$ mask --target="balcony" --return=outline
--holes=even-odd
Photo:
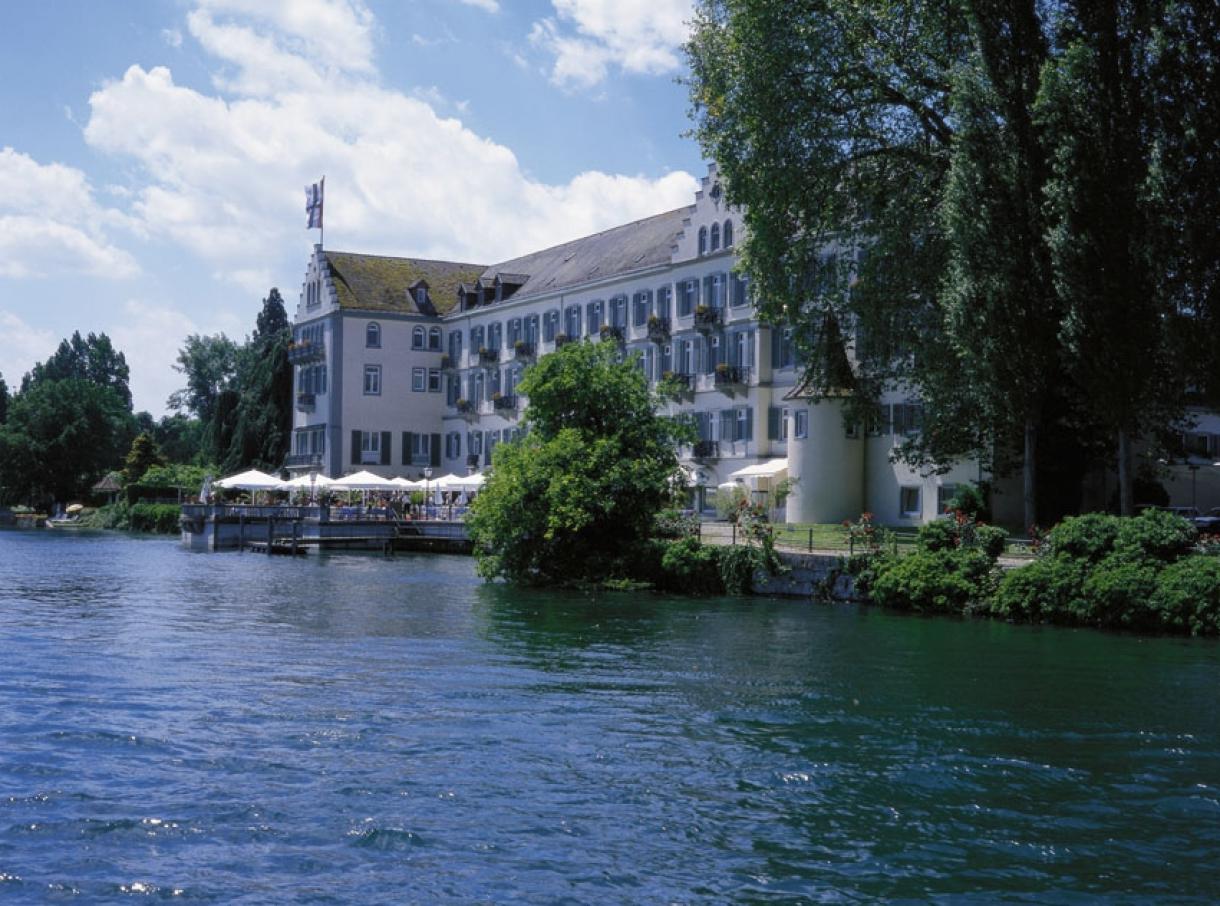
[[[316,403],[316,394],[311,392],[298,392],[296,395],[296,407],[298,411],[306,412],[310,412],[314,411]]]
[[[692,458],[698,460],[711,460],[719,458],[719,445],[718,441],[706,440],[699,440],[694,443],[692,450]]]
[[[515,415],[518,403],[516,395],[502,395],[493,397],[493,407],[496,412],[503,414],[511,414]]]
[[[303,364],[315,361],[319,361],[325,358],[325,348],[323,344],[311,342],[307,339],[290,343],[287,352],[289,363],[294,365]]]
[[[572,341],[568,334],[564,333],[557,333],[554,340],[556,349],[558,349]]]
[[[694,376],[686,373],[667,371],[661,376],[660,389],[664,392],[674,396],[693,393],[694,381]]]
[[[494,365],[498,363],[500,359],[500,354],[499,349],[490,349],[485,347],[478,350],[478,360],[480,365]]]
[[[624,339],[624,329],[620,326],[607,324],[600,327],[600,338],[603,340],[613,340],[621,344]]]
[[[535,346],[522,340],[517,340],[514,345],[514,354],[517,360],[528,360],[533,358],[535,351]]]
[[[722,311],[718,308],[713,308],[703,305],[698,305],[694,312],[694,324],[697,329],[703,331],[709,331],[719,326],[722,319]]]
[[[477,416],[477,407],[472,401],[464,399],[458,399],[454,405],[459,414],[469,417]]]
[[[730,365],[722,363],[716,366],[714,373],[714,383],[717,388],[728,391],[749,385],[750,368],[746,366]]]
[[[661,318],[654,315],[649,317],[647,324],[647,335],[649,340],[656,343],[664,343],[669,341],[671,332],[670,323],[669,318]]]
[[[289,469],[298,468],[308,468],[315,467],[321,469],[322,454],[303,453],[305,454],[290,454],[285,457],[284,467]]]
[[[454,370],[456,366],[451,355],[447,353],[441,354],[440,363],[440,368],[447,371]]]

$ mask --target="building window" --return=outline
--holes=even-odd
[[[377,365],[366,365],[364,368],[364,395],[380,395],[381,391],[381,366]]]
[[[427,378],[427,369],[420,367],[416,367],[412,369],[412,384],[411,388],[413,392],[423,392],[426,390]]]
[[[731,220],[725,220],[723,228],[723,247],[727,249],[732,247],[734,242],[733,235],[733,224]]]
[[[428,347],[430,350],[439,351],[442,349],[442,333],[440,327],[431,327],[428,333]]]
[[[953,500],[957,493],[957,486],[954,484],[943,484],[937,487],[937,513],[948,513],[948,504]]]
[[[703,257],[707,252],[707,247],[708,237],[706,227],[701,227],[698,232],[698,255]]]
[[[418,350],[425,348],[426,340],[426,335],[425,328],[421,326],[414,326],[412,333],[412,348]]]
[[[921,515],[921,507],[920,503],[921,489],[917,486],[904,486],[900,488],[900,496],[899,509],[901,517],[917,517]]]
[[[657,289],[655,299],[654,314],[661,319],[668,319],[670,316],[670,293],[671,291],[669,286],[664,286]]]
[[[688,316],[692,314],[696,302],[698,282],[695,280],[687,280],[679,284],[678,317]]]
[[[449,353],[452,367],[458,367],[460,364],[460,360],[462,353],[462,343],[463,333],[459,330],[452,330],[449,334]]]
[[[381,460],[381,437],[380,432],[361,431],[361,462],[364,464],[379,464]]]
[[[426,433],[414,433],[410,435],[411,437],[411,458],[412,464],[428,465],[431,460],[431,436]]]
[[[482,453],[483,446],[482,439],[482,432],[477,430],[469,432],[467,448],[470,455],[478,455]]]
[[[553,342],[556,335],[559,331],[558,327],[559,323],[559,314],[558,310],[550,310],[544,315],[543,324],[543,337],[546,342]]]
[[[740,275],[733,272],[730,276],[731,291],[730,295],[731,299],[731,305],[734,307],[741,307],[748,303],[748,281]]]
[[[891,429],[893,434],[910,435],[916,434],[922,429],[923,413],[923,405],[916,403],[898,403],[892,405],[892,412]]]
[[[720,246],[720,227],[718,223],[714,223],[711,228],[710,239],[710,251],[714,252],[718,250]]]
[[[428,369],[428,392],[440,393],[442,385],[440,369]]]
[[[461,457],[461,436],[460,432],[451,432],[446,435],[446,458],[451,459],[456,459]]]
[[[499,321],[488,325],[487,336],[487,346],[490,350],[498,352],[502,344],[502,334],[503,326]]]
[[[647,291],[640,291],[634,294],[633,301],[633,311],[632,324],[636,327],[642,327],[647,322],[649,304],[649,295]]]
[[[380,325],[375,322],[371,322],[366,327],[366,348],[380,348],[381,344],[381,330]]]
[[[446,397],[448,406],[455,406],[458,400],[461,396],[460,387],[460,378],[456,375],[449,375],[447,383],[447,393]]]
[[[753,441],[752,435],[753,421],[752,416],[753,412],[752,408],[736,408],[736,427],[735,440]]]
[[[792,339],[792,329],[788,327],[773,327],[771,331],[772,347],[772,367],[776,369],[783,369],[793,367],[795,360]]]
[[[808,411],[804,409],[797,409],[794,413],[794,420],[793,435],[795,439],[806,439],[808,436]]]

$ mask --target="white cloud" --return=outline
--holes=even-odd
[[[183,37],[181,31],[177,29],[168,28],[161,30],[161,36],[165,43],[171,47],[176,49],[181,47],[183,41]]]
[[[13,313],[0,309],[0,371],[11,393],[19,388],[21,379],[37,362],[44,360],[54,352],[59,340],[51,331],[34,327]]]
[[[107,229],[131,227],[133,223],[121,212],[98,205],[84,172],[55,162],[44,166],[27,155],[7,147],[0,150],[0,277],[26,278],[65,273],[83,273],[95,276],[123,278],[135,275],[140,270],[131,255],[113,244],[107,236]]]
[[[252,16],[256,0],[205,0],[189,18],[192,34],[236,71],[223,82],[239,95],[231,100],[176,85],[169,69],[134,67],[93,94],[85,138],[94,148],[136,161],[148,177],[131,208],[150,233],[182,244],[242,287],[265,294],[271,274],[301,265],[306,242],[302,187],[326,174],[327,247],[491,262],[691,202],[697,181],[683,172],[659,177],[583,173],[565,184],[551,185],[526,177],[512,151],[435,112],[441,101],[432,88],[420,87],[417,96],[385,88],[360,71],[324,72],[281,34],[257,30],[286,20],[265,18],[255,25],[211,15],[229,10]],[[296,287],[282,286],[291,305]]]
[[[486,11],[490,13],[498,13],[500,9],[499,0],[457,0],[462,4],[478,8]]]
[[[689,36],[689,21],[693,10],[691,0],[552,0],[556,15],[535,22],[530,34],[530,42],[555,56],[550,78],[564,88],[587,88],[604,81],[612,65],[628,73],[657,75],[676,71],[681,67],[680,48]]]
[[[208,322],[201,324],[184,312],[176,308],[132,299],[122,304],[122,321],[106,329],[116,348],[123,352],[130,369],[130,382],[135,410],[147,410],[158,416],[164,411],[167,397],[184,384],[184,376],[173,370],[182,341],[190,334],[225,332],[237,338],[244,336],[241,327],[234,318],[224,316],[213,310],[207,314]],[[252,327],[254,319],[252,314],[250,320]]]

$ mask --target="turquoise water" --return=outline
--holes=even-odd
[[[140,894],[205,902],[541,902],[652,903],[866,901],[1206,902],[1220,898],[1220,648],[1213,642],[919,618],[785,601],[523,592],[481,584],[467,559],[444,556],[269,558],[248,554],[190,554],[160,539],[4,531],[0,547],[0,901],[105,900]]]

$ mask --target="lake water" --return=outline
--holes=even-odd
[[[466,558],[441,556],[269,558],[251,554],[192,554],[161,538],[0,531],[0,901],[97,900],[140,894],[205,902],[495,902],[652,903],[866,901],[1206,902],[1220,897],[1220,648],[1216,643],[893,615],[855,607],[743,598],[689,600],[649,595],[538,593],[482,584]]]

